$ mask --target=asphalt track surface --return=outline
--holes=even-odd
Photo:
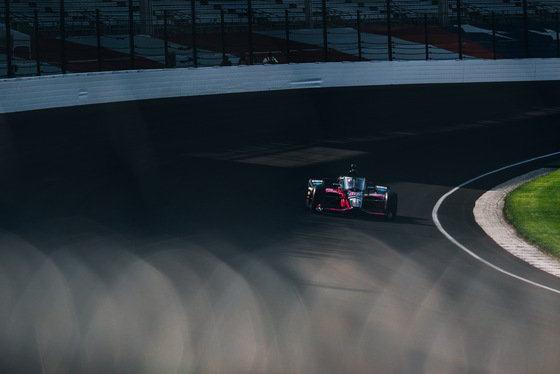
[[[0,371],[4,373],[166,373],[554,373],[560,371],[560,295],[511,278],[474,259],[444,237],[432,220],[432,210],[440,197],[461,183],[507,165],[560,150],[560,83],[543,82],[464,85],[431,85],[308,90],[147,101],[0,115],[0,256]],[[534,269],[500,249],[475,223],[472,213],[475,200],[487,189],[551,161],[540,160],[482,178],[451,195],[441,206],[438,217],[447,232],[482,258],[509,272],[560,291],[560,279]],[[399,215],[396,221],[311,213],[303,207],[307,178],[337,176],[346,172],[350,162],[357,162],[361,174],[399,193]]]

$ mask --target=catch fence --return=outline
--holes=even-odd
[[[547,57],[560,57],[559,19],[558,14],[560,7],[556,0],[499,2],[487,0],[426,1],[422,0],[245,0],[241,1],[197,0],[103,0],[98,2],[86,0],[6,0],[0,21],[4,26],[0,36],[0,77],[10,77],[95,71],[213,66],[243,63],[259,64],[272,55],[278,63],[391,60],[429,60],[479,58],[487,59]]]

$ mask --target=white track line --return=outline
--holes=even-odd
[[[532,285],[555,293],[560,294],[560,290],[552,288],[516,275],[505,270],[493,264],[477,255],[459,242],[446,231],[441,224],[438,217],[438,211],[445,199],[461,188],[477,180],[498,172],[534,161],[558,155],[560,155],[560,152],[553,153],[537,157],[507,166],[501,168],[484,174],[465,182],[451,190],[440,198],[434,207],[432,213],[432,218],[437,228],[445,237],[462,250],[477,260],[502,273],[506,275]]]

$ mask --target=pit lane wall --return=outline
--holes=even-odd
[[[543,81],[560,80],[560,59],[485,60],[417,61],[350,62],[219,67],[203,68],[124,71],[60,75],[8,79],[0,80],[0,113],[6,113],[82,105],[164,98],[264,91],[333,87],[421,84]]]

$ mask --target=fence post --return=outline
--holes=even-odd
[[[557,57],[560,57],[560,38],[558,37],[560,33],[560,32],[558,29],[558,12],[556,12],[556,53]]]
[[[357,10],[357,22],[358,42],[358,53],[359,61],[362,61],[362,50],[361,31],[361,17],[360,10]]]
[[[6,17],[5,15],[6,32],[5,30],[6,38],[6,45],[7,67],[7,74],[9,78],[14,76],[13,72],[12,57],[11,21],[11,14],[9,2],[11,0],[5,0],[5,9]]]
[[[61,50],[61,56],[60,54],[61,62],[61,70],[62,74],[66,74],[66,54],[65,31],[65,17],[64,0],[60,0],[60,34],[61,42],[60,40]]]
[[[387,34],[388,54],[388,60],[391,61],[393,60],[392,41],[391,19],[391,0],[387,0],[386,4],[387,10]]]
[[[252,21],[253,23],[252,14],[252,4],[251,0],[247,0],[247,5],[248,27],[248,33],[249,55],[249,64],[252,65],[254,64],[254,57],[253,46],[252,33],[253,35],[252,28]]]
[[[327,21],[327,13],[326,0],[322,0],[322,8],[323,28],[323,34],[324,54],[324,62],[328,62],[328,42]]]
[[[304,8],[306,23],[306,28],[311,29],[315,28],[315,26],[313,20],[313,11],[312,4],[313,0],[304,0]]]
[[[191,0],[191,7],[192,29],[192,39],[193,47],[192,45],[193,51],[193,65],[194,67],[198,67],[198,56],[197,45],[196,24],[196,13],[195,0]]]
[[[101,34],[100,9],[96,9],[96,39],[97,53],[98,67],[98,71],[102,71],[103,70],[102,63]]]
[[[492,27],[492,35],[493,55],[493,59],[496,60],[497,58],[497,54],[496,35],[495,18],[495,14],[493,11],[491,15]]]
[[[130,61],[130,67],[131,69],[135,69],[135,50],[134,35],[133,14],[133,0],[129,0],[129,39]]]
[[[458,47],[459,59],[463,59],[462,30],[461,9],[461,1],[457,0],[457,6],[456,4],[457,10],[457,21],[458,25],[457,27]]]
[[[527,0],[523,0],[523,14],[524,28],[525,48],[525,57],[529,59],[529,38],[528,23],[527,4]]]
[[[425,60],[428,61],[429,59],[429,40],[428,27],[428,23],[427,14],[424,14],[424,22],[425,50]]]
[[[287,8],[285,11],[285,30],[286,50],[286,57],[288,65],[291,61],[290,50],[290,40],[289,21],[289,12]]]
[[[225,16],[223,8],[221,8],[221,37],[222,57],[222,61],[225,61],[226,57],[226,52],[225,33]]]
[[[40,44],[39,40],[40,36],[39,29],[38,10],[34,10],[34,26],[35,48],[36,71],[37,76],[41,76],[40,55]]]
[[[164,26],[163,30],[164,44],[164,63],[166,68],[170,68],[169,54],[168,37],[168,11],[166,8],[164,11],[164,22],[163,26]]]

